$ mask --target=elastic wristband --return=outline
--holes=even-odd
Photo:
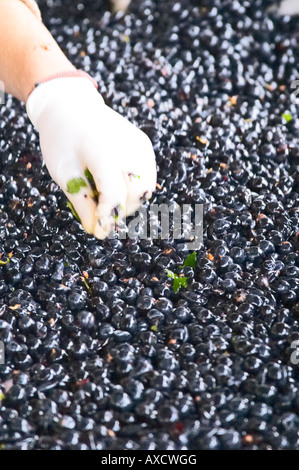
[[[69,71],[63,72],[56,74],[54,74],[46,78],[35,84],[34,89],[38,87],[40,85],[47,82],[57,79],[62,78],[77,77],[86,78],[90,80],[92,82],[96,89],[98,89],[98,84],[94,78],[90,76],[87,72],[80,70],[72,70],[74,71]],[[28,98],[33,91],[34,90],[32,90],[28,96]]]

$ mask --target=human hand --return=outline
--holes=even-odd
[[[42,154],[50,174],[67,196],[78,215],[85,230],[103,240],[111,231],[117,221],[135,212],[143,201],[150,198],[156,186],[156,168],[154,151],[148,137],[126,119],[106,105],[90,80],[80,77],[58,78],[41,84],[30,94],[26,106],[30,119],[39,132]]]

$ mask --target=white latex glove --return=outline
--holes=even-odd
[[[276,11],[279,15],[290,15],[290,16],[299,14],[299,0],[282,0],[282,2],[278,5],[276,4],[271,7],[270,10],[272,12]]]
[[[135,212],[143,201],[150,198],[156,186],[156,170],[155,157],[150,140],[144,133],[119,114],[107,106],[91,81],[83,77],[73,77],[69,78],[57,78],[39,85],[29,96],[26,106],[29,117],[40,134],[40,144],[44,160],[52,177],[62,189],[74,207],[85,230],[100,239],[105,238],[120,219]],[[92,174],[96,189],[89,181]]]

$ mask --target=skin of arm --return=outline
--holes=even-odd
[[[27,6],[18,0],[0,0],[0,80],[4,83],[5,91],[12,94],[21,101],[26,102],[27,99],[35,84],[51,75],[69,71],[74,71],[75,67],[71,63],[66,57],[48,30],[34,15]]]

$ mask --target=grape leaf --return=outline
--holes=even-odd
[[[79,177],[80,178],[74,178],[67,183],[67,191],[71,194],[75,194],[79,192],[82,187],[87,187],[87,185],[84,179]]]
[[[195,251],[192,253],[185,259],[184,264],[183,266],[187,267],[195,268],[196,264],[196,259],[197,255]]]

